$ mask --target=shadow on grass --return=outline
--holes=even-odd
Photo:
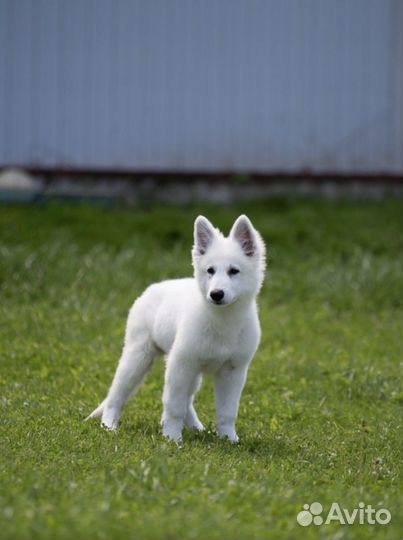
[[[252,455],[256,457],[269,458],[272,460],[297,457],[298,451],[298,446],[288,444],[285,437],[259,436],[240,436],[240,442],[236,444],[232,443],[227,439],[220,439],[216,430],[213,424],[209,424],[203,432],[192,431],[185,427],[183,433],[183,441],[179,445],[173,442],[167,441],[162,435],[161,425],[155,421],[148,421],[145,419],[140,419],[130,422],[124,422],[120,428],[120,432],[124,431],[126,437],[135,439],[138,438],[145,439],[149,438],[150,444],[153,443],[157,446],[162,445],[168,445],[173,448],[190,450],[193,448],[210,450],[220,452],[225,451],[228,455],[241,457],[242,455],[250,457]]]

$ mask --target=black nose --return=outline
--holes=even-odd
[[[210,292],[210,296],[214,302],[218,302],[222,300],[224,297],[224,291],[222,290],[216,289]]]

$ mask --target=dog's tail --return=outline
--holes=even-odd
[[[100,418],[102,417],[103,412],[106,400],[106,398],[87,418],[85,418],[85,421],[87,421],[91,419]]]

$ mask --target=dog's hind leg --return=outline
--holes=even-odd
[[[102,416],[106,401],[106,398],[89,416],[85,418],[85,421],[92,419],[101,418]]]
[[[102,425],[111,430],[116,430],[120,419],[122,409],[128,398],[135,394],[152,365],[157,352],[155,347],[147,335],[140,335],[126,344],[119,362],[111,387],[105,400],[101,405],[93,414],[102,406]]]
[[[204,430],[204,426],[199,419],[193,404],[194,398],[196,394],[199,390],[201,386],[202,380],[201,374],[196,381],[189,400],[187,412],[185,419],[185,422],[188,427],[193,430],[202,431]]]

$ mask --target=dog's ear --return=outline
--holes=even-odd
[[[196,218],[194,226],[194,251],[197,255],[201,255],[205,254],[208,248],[211,244],[214,238],[215,234],[215,230],[213,226],[208,219],[201,215]]]
[[[246,256],[251,257],[255,254],[257,247],[255,234],[254,229],[249,219],[246,215],[241,215],[235,222],[232,228],[230,233],[230,237],[237,241],[240,245],[243,251]]]

